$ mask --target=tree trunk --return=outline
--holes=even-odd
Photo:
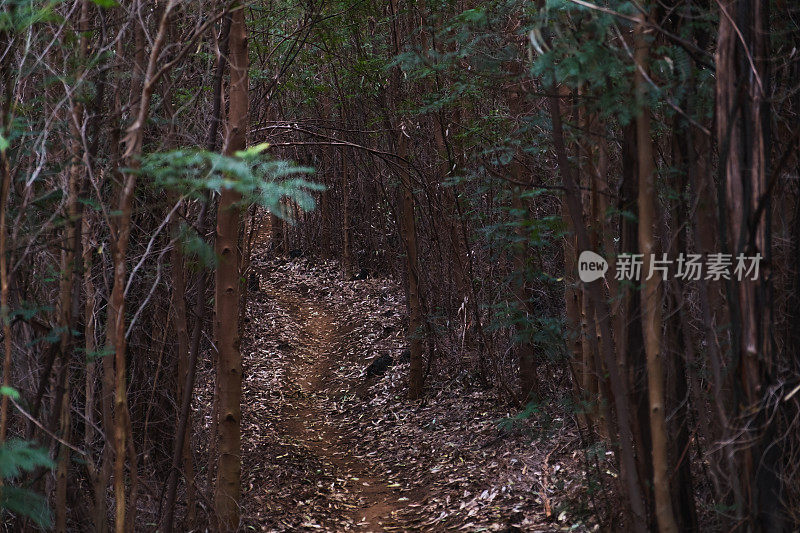
[[[80,179],[84,169],[82,158],[82,144],[80,140],[80,130],[83,117],[83,104],[76,100],[71,111],[70,129],[72,137],[70,148],[72,159],[69,170],[66,208],[67,212],[67,222],[65,228],[62,255],[59,303],[59,325],[62,330],[60,335],[59,346],[64,375],[62,385],[64,391],[60,415],[61,439],[69,443],[71,430],[70,379],[70,362],[73,325],[73,296],[75,285],[76,259],[81,256],[80,249],[82,243],[80,230],[82,226],[78,201]],[[67,529],[67,489],[70,452],[65,445],[60,445],[58,456],[56,496],[56,531],[64,533]],[[82,0],[78,26],[81,33],[78,51],[78,58],[81,63],[86,55],[88,44],[87,32],[89,23],[88,0]],[[82,77],[80,70],[76,78]]]
[[[653,470],[653,483],[655,502],[655,513],[659,529],[663,533],[678,533],[672,506],[669,484],[668,446],[664,408],[664,381],[661,348],[662,328],[662,277],[660,271],[651,269],[658,250],[657,235],[658,219],[656,212],[656,175],[653,157],[653,145],[650,129],[650,111],[646,100],[647,88],[644,76],[649,62],[649,46],[646,33],[647,24],[645,14],[640,14],[635,36],[635,61],[637,65],[635,76],[636,97],[641,106],[636,122],[637,132],[639,187],[639,247],[643,257],[642,275],[645,279],[642,300],[643,319],[642,323],[647,361],[648,390]]]
[[[415,400],[422,396],[424,383],[422,310],[420,296],[416,233],[415,210],[413,183],[410,168],[403,167],[400,171],[401,189],[400,227],[406,255],[406,272],[408,293],[409,323],[408,333],[411,356],[410,361],[408,397]],[[392,20],[392,51],[395,56],[400,53],[401,22],[397,7],[397,0],[390,0],[389,7]],[[396,123],[392,127],[396,140],[397,155],[403,160],[408,160],[408,144],[404,122]],[[392,68],[392,96],[395,104],[399,104],[401,92],[401,74],[399,65]]]
[[[351,180],[350,175],[350,164],[348,160],[348,151],[345,147],[341,152],[341,170],[342,218],[342,270],[344,279],[349,279],[352,271],[352,258],[350,229],[349,185]]]
[[[765,272],[771,261],[770,222],[770,200],[767,179],[770,113],[768,75],[769,31],[768,3],[761,0],[729,0],[719,3],[720,12],[716,62],[717,75],[716,96],[717,130],[722,177],[727,205],[727,251],[733,254],[734,263],[739,253],[751,258],[757,254],[763,258],[760,279],[735,279],[729,286],[733,349],[736,365],[733,387],[738,400],[734,406],[734,415],[741,417],[744,449],[739,453],[734,475],[739,474],[743,480],[741,494],[737,494],[737,509],[744,512],[736,517],[748,523],[749,527],[767,530],[782,530],[781,503],[781,481],[774,467],[779,448],[769,443],[775,429],[773,419],[766,414],[767,391],[772,387],[772,349],[769,325],[772,321],[770,274]]]
[[[413,185],[408,169],[403,169],[401,173],[402,177],[402,197],[401,220],[402,233],[406,254],[406,271],[408,287],[409,321],[408,335],[411,355],[410,362],[408,395],[410,399],[416,399],[422,397],[424,382],[424,374],[422,353],[423,349],[422,314],[420,297],[416,234],[416,227],[414,209]],[[401,131],[399,135],[398,152],[401,157],[406,158],[407,152],[406,141]]]
[[[94,250],[89,236],[91,225],[88,219],[85,215],[82,219],[82,258],[84,297],[84,349],[87,359],[85,381],[85,395],[84,416],[86,420],[84,438],[84,446],[87,451],[93,449],[95,438],[95,431],[96,419],[95,414],[97,367],[96,362],[95,319],[95,290],[92,278],[92,254]],[[94,499],[93,519],[95,531],[99,533],[103,532],[105,509],[105,484],[100,477],[94,461],[89,459],[86,464],[89,479],[92,484]]]
[[[628,498],[631,530],[641,533],[646,532],[646,516],[642,498],[642,494],[636,474],[635,458],[631,428],[631,416],[628,404],[628,389],[625,382],[621,379],[611,336],[611,312],[607,297],[603,293],[600,280],[596,280],[586,286],[586,294],[590,299],[590,307],[595,310],[600,331],[604,333],[601,337],[601,351],[613,392],[613,397],[617,415],[621,457],[620,461]],[[572,220],[583,220],[583,215],[578,184],[566,153],[557,87],[553,83],[551,94],[548,98],[553,131],[553,142],[557,156],[559,172],[563,180],[566,191],[565,195]],[[579,249],[590,250],[590,238],[584,225],[577,225],[575,229]]]
[[[12,350],[12,344],[8,300],[9,296],[7,242],[8,227],[7,222],[7,207],[11,184],[11,170],[6,148],[0,149],[0,320],[3,326],[3,344],[4,356],[2,370],[2,387],[9,387],[11,382],[10,378]],[[0,401],[0,444],[5,443],[8,424],[8,395],[2,394]],[[6,135],[5,109],[0,118],[0,130]],[[9,87],[7,80],[3,79],[4,87]]]
[[[241,466],[241,444],[240,440],[242,364],[239,348],[239,300],[240,296],[239,253],[238,245],[241,231],[240,193],[230,189],[224,189],[219,197],[215,249],[219,262],[216,272],[216,286],[215,290],[218,363],[217,368],[217,414],[218,462],[215,495],[215,509],[220,531],[236,531],[239,526],[239,509]],[[244,9],[237,3],[233,8],[229,41],[230,57],[229,109],[226,130],[225,154],[229,156],[246,147],[248,120],[248,46]]]
[[[177,360],[177,396],[179,406],[183,406],[184,402],[190,401],[192,392],[186,388],[185,377],[189,371],[190,361],[190,353],[185,294],[184,258],[179,246],[174,246],[171,255],[173,277],[172,306],[174,310],[173,318],[173,325],[176,336]],[[192,428],[190,407],[186,422],[182,420],[182,409],[178,411],[176,423],[177,432],[182,433],[182,441],[176,436],[174,451],[177,456],[183,458],[183,472],[186,482],[186,493],[187,505],[185,529],[193,529],[194,513],[194,474],[191,449],[191,440]],[[177,472],[170,471],[168,475],[169,480],[177,476]],[[172,470],[179,465],[173,460]],[[168,492],[172,487],[168,482]],[[168,496],[168,507],[170,493]]]
[[[134,523],[135,498],[131,499],[131,512],[126,524],[125,464],[126,454],[130,455],[131,495],[135,494],[136,456],[132,441],[128,442],[130,423],[127,399],[125,317],[126,312],[125,289],[127,278],[126,258],[131,229],[131,221],[136,180],[136,172],[124,173],[117,204],[118,213],[112,230],[114,275],[112,292],[109,299],[107,333],[107,342],[114,352],[114,415],[113,428],[114,458],[115,528],[118,533],[122,533]],[[132,169],[138,168],[143,146],[144,128],[153,91],[158,57],[165,41],[170,14],[176,1],[170,0],[164,10],[145,70],[144,65],[144,55],[137,52],[136,65],[145,73],[141,83],[131,84],[141,86],[140,93],[131,94],[131,100],[139,99],[134,121],[128,129],[123,141],[125,148],[122,158],[123,166]],[[137,46],[144,47],[144,39],[140,44],[138,34],[143,31],[137,18],[136,22]]]

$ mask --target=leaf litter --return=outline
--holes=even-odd
[[[535,419],[521,420],[519,431],[502,431],[497,421],[513,418],[519,411],[499,401],[496,391],[482,389],[468,379],[454,379],[445,367],[430,373],[424,400],[412,402],[405,397],[408,363],[403,357],[407,321],[402,288],[389,279],[343,280],[337,262],[305,259],[265,259],[265,254],[254,257],[252,267],[258,276],[260,289],[250,295],[242,342],[243,368],[242,432],[242,530],[279,532],[302,531],[583,531],[597,529],[584,525],[585,513],[573,512],[570,503],[585,492],[585,474],[574,424],[568,422],[544,439],[531,437],[537,431]],[[390,354],[393,362],[382,375],[368,377],[366,368],[382,354]],[[207,435],[211,418],[210,407],[200,408]],[[207,386],[199,395],[211,400]]]

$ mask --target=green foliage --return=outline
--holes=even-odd
[[[541,79],[544,86],[548,87],[554,82],[580,91],[586,97],[582,104],[590,111],[599,113],[602,118],[615,118],[623,125],[634,117],[636,106],[631,106],[632,83],[635,67],[626,49],[619,45],[618,35],[620,19],[612,15],[581,6],[567,0],[550,0],[543,9],[536,13],[528,32],[532,50],[536,52],[531,67],[531,74]],[[604,6],[614,11],[629,14],[634,7],[627,1],[611,1]]]
[[[0,3],[0,32],[15,33],[21,33],[25,31],[29,28],[39,23],[46,22],[55,22],[61,18],[55,13],[54,9],[61,1],[55,0],[40,2],[25,0],[2,0]]]
[[[44,342],[50,344],[54,344],[59,342],[61,334],[67,329],[62,326],[57,326],[51,328],[45,335],[34,338],[25,345],[28,346],[32,346],[40,342]]]
[[[510,432],[518,428],[522,422],[531,418],[542,414],[543,410],[541,404],[531,400],[522,411],[511,417],[507,417],[502,419],[497,422],[498,428],[505,432]]]
[[[112,355],[115,353],[113,347],[109,346],[105,346],[97,350],[86,352],[86,362],[93,362],[98,360],[104,357]]]
[[[12,439],[0,445],[0,478],[4,482],[0,490],[0,509],[31,519],[34,523],[43,528],[49,528],[52,524],[52,516],[44,497],[26,488],[16,486],[12,484],[23,472],[29,472],[41,467],[48,468],[55,468],[54,464],[49,457],[46,449],[34,447],[30,442],[16,439]]]
[[[52,514],[44,497],[30,490],[12,486],[4,486],[0,491],[0,509],[31,519],[38,526],[46,529],[52,527]]]
[[[182,223],[178,229],[178,240],[181,244],[182,250],[187,259],[196,259],[201,266],[208,268],[216,267],[217,263],[217,259],[212,246],[207,242],[190,227],[186,224]]]
[[[17,439],[10,439],[0,445],[0,502],[0,511],[7,511],[31,519],[38,527],[49,528],[52,524],[52,517],[44,497],[26,488],[14,485],[14,481],[24,472],[29,472],[41,467],[54,469],[55,465],[50,458],[46,449],[34,447],[31,442]],[[2,386],[0,390],[0,396],[6,396],[15,401],[20,398],[19,392],[12,387]]]
[[[547,272],[552,271],[551,259],[558,257],[560,241],[564,231],[564,223],[559,215],[530,216],[528,210],[511,207],[509,187],[503,186],[498,194],[495,222],[482,222],[480,231],[488,244],[494,261],[513,265],[520,257],[524,257],[524,263],[510,270],[504,280],[503,289],[508,296],[490,305],[492,320],[487,326],[488,331],[507,330],[513,343],[520,345],[533,345],[540,357],[554,361],[564,356],[563,323],[557,306],[550,304],[561,299],[563,283]],[[516,192],[521,200],[528,203],[536,201],[547,201],[548,189],[532,188]],[[535,287],[536,290],[520,291],[520,287]],[[529,295],[524,299],[519,298],[522,293]]]
[[[153,188],[167,188],[191,198],[203,199],[208,192],[220,193],[224,190],[234,190],[242,195],[241,205],[258,204],[280,217],[288,219],[290,215],[279,201],[284,197],[291,198],[302,210],[312,210],[316,204],[311,193],[325,188],[297,176],[312,173],[313,169],[297,166],[289,162],[269,160],[262,155],[269,145],[263,143],[238,152],[233,157],[196,149],[182,149],[148,154],[142,159],[140,167],[136,172],[151,179],[150,183]],[[212,268],[216,266],[217,259],[213,248],[187,224],[181,224],[178,229],[178,241],[189,262],[189,268]]]
[[[18,317],[25,321],[28,321],[37,315],[53,311],[54,307],[50,305],[43,305],[32,302],[22,301],[19,307],[10,312],[10,319],[12,320]]]
[[[517,344],[532,344],[536,349],[537,353],[551,360],[556,360],[564,355],[563,344],[563,321],[558,317],[548,315],[546,309],[542,309],[542,314],[534,316],[530,313],[530,309],[534,309],[540,305],[536,298],[532,298],[525,301],[508,301],[496,303],[488,307],[492,310],[492,320],[487,326],[487,331],[494,331],[508,328],[512,328],[513,332],[510,339]],[[552,284],[555,291],[556,284]],[[532,268],[529,272],[535,272]]]
[[[533,400],[528,402],[522,410],[512,416],[506,417],[501,419],[496,422],[498,428],[502,433],[511,434],[525,434],[534,439],[546,439],[563,426],[563,420],[553,417],[546,404],[541,401]],[[535,423],[535,426],[530,423]]]
[[[269,160],[260,155],[267,145],[259,145],[240,152],[232,157],[197,149],[182,149],[154,153],[144,156],[137,172],[152,179],[152,186],[174,190],[189,197],[202,198],[206,191],[220,192],[224,190],[234,190],[242,195],[241,205],[258,204],[281,216],[285,216],[281,209],[280,199],[287,196],[297,203],[301,209],[309,210],[314,208],[314,198],[309,192],[323,190],[322,186],[292,176],[311,173],[313,169],[296,166],[290,162]]]
[[[597,112],[602,118],[613,120],[623,125],[631,121],[640,105],[646,105],[661,112],[668,118],[676,112],[665,104],[666,98],[676,102],[690,102],[686,109],[696,118],[706,121],[713,111],[713,72],[697,64],[684,47],[672,44],[655,47],[651,55],[650,76],[654,83],[647,83],[645,102],[635,102],[632,84],[636,68],[632,56],[633,52],[630,38],[631,22],[609,13],[579,5],[569,0],[548,0],[545,7],[534,13],[528,33],[533,58],[531,74],[541,79],[544,86],[549,87],[553,82],[579,91],[583,97],[581,104],[588,112]],[[692,41],[692,33],[713,34],[714,21],[707,11],[693,7],[697,12],[691,14],[692,23],[681,25],[680,37]],[[601,8],[629,16],[637,15],[636,6],[628,0],[612,0],[597,3]]]
[[[115,0],[91,0],[94,4],[102,8],[111,8],[116,7],[120,4]]]
[[[0,446],[0,475],[4,480],[17,478],[24,471],[29,471],[41,466],[52,468],[55,466],[50,459],[46,449],[40,448],[34,448],[29,442],[15,439],[12,439]]]
[[[12,387],[6,386],[0,386],[0,395],[8,396],[13,400],[19,400],[20,396],[18,391]]]

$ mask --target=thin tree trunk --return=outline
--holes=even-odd
[[[643,533],[647,530],[645,509],[643,504],[641,491],[636,474],[636,468],[631,429],[631,418],[628,402],[628,389],[620,375],[611,337],[611,311],[606,297],[603,293],[600,280],[595,280],[586,287],[591,306],[595,311],[600,330],[605,333],[601,338],[601,350],[611,384],[618,423],[621,463],[630,509],[631,529],[639,533]],[[558,162],[559,171],[565,186],[569,213],[573,220],[583,220],[583,215],[578,184],[566,153],[557,87],[553,84],[551,94],[548,98],[553,129],[553,140]],[[590,249],[590,238],[584,225],[575,225],[578,247],[583,250]]]
[[[619,293],[614,311],[615,317],[614,322],[619,371],[625,378],[630,394],[632,432],[636,449],[647,450],[651,449],[651,444],[646,372],[646,357],[644,347],[641,306],[642,293],[635,285],[620,283]],[[637,202],[639,193],[638,172],[638,154],[636,124],[632,123],[623,127],[622,178],[617,209],[626,214],[619,217],[620,250],[625,253],[634,254],[639,253],[638,237],[639,211]],[[637,474],[644,491],[643,496],[646,509],[653,509],[652,474],[652,462],[647,453],[636,454]],[[648,516],[648,525],[651,529],[657,527],[651,512]]]
[[[415,213],[412,181],[408,169],[402,169],[402,196],[401,213],[403,241],[405,245],[406,257],[406,271],[408,287],[409,309],[410,313],[408,333],[411,356],[410,362],[408,395],[410,399],[416,399],[422,396],[424,384],[424,373],[422,353],[423,349],[422,312],[420,296],[416,233]],[[398,147],[398,155],[403,158],[407,158],[407,143],[401,132]]]
[[[415,204],[411,169],[404,168],[400,171],[401,189],[400,227],[406,255],[406,278],[408,291],[409,325],[408,331],[411,356],[408,385],[408,397],[413,400],[422,397],[424,384],[422,309],[421,305],[416,235]],[[400,53],[401,30],[401,22],[396,0],[390,0],[389,7],[392,20],[392,46],[393,56]],[[396,138],[397,155],[403,160],[408,160],[408,143],[406,134],[403,130],[405,126],[402,122],[394,124],[392,128]],[[395,103],[399,103],[401,87],[401,74],[399,65],[392,68],[392,96]]]
[[[350,217],[349,194],[350,172],[350,164],[348,160],[348,151],[345,147],[341,152],[341,168],[342,216],[342,270],[344,279],[349,279],[352,271],[352,260],[350,230]]]
[[[230,11],[224,18],[221,34],[219,40],[220,44],[217,67],[213,81],[212,111],[206,147],[209,152],[215,152],[218,146],[219,128],[221,121],[223,105],[223,79],[228,60],[230,28],[231,24]],[[205,301],[208,282],[208,274],[202,271],[198,275],[198,290],[195,306],[195,313],[196,319],[192,335],[192,344],[190,357],[193,362],[189,369],[193,374],[195,370],[207,308]],[[208,447],[206,479],[210,481],[214,479],[216,472],[217,420],[218,404],[217,381],[214,375],[213,382],[210,386],[214,391],[211,412],[211,421],[209,432],[212,436]],[[211,204],[211,198],[208,190],[205,195],[197,221],[198,233],[201,238],[205,238],[209,222],[207,212]],[[218,362],[216,350],[212,350],[212,362],[215,368]],[[188,410],[189,406],[182,406],[182,410]],[[213,334],[216,339],[216,329]]]
[[[2,322],[4,342],[3,343],[2,387],[10,387],[10,379],[12,348],[8,302],[8,279],[7,236],[8,232],[7,219],[7,207],[11,184],[11,170],[6,146],[0,149],[0,318]],[[0,132],[4,137],[8,137],[11,125],[6,123],[13,99],[12,80],[14,75],[10,61],[3,61],[0,67],[0,82],[4,91],[3,100],[0,109]],[[8,424],[8,406],[9,400],[7,394],[2,394],[0,400],[0,444],[5,443]],[[0,42],[8,43],[8,32],[4,29],[0,34]],[[8,8],[8,14],[13,17],[17,6],[11,4]],[[5,52],[10,58],[14,51],[9,49]]]
[[[62,364],[64,368],[63,388],[64,392],[60,413],[61,439],[67,443],[70,439],[71,424],[70,409],[70,361],[73,324],[73,297],[76,267],[75,262],[79,254],[81,245],[80,228],[82,227],[78,202],[79,182],[83,170],[82,151],[82,144],[80,140],[80,124],[83,119],[83,104],[77,100],[73,106],[70,127],[72,138],[70,149],[72,160],[69,170],[66,208],[67,214],[62,255],[59,306],[59,325],[62,329],[59,342]],[[66,446],[60,445],[58,456],[56,480],[56,531],[64,533],[67,529],[67,489],[70,452]],[[87,33],[89,23],[88,0],[83,0],[81,4],[80,19],[77,27],[81,35],[78,52],[78,61],[82,62],[86,54],[88,43]],[[82,74],[80,70],[75,78],[80,79]]]
[[[87,358],[85,382],[85,395],[84,416],[86,420],[84,438],[84,447],[88,451],[93,449],[95,438],[95,412],[97,371],[96,364],[95,321],[95,290],[92,278],[92,256],[93,248],[89,240],[90,222],[85,215],[82,220],[82,250],[84,297],[84,350]],[[86,463],[89,479],[93,486],[94,500],[94,507],[93,512],[95,531],[99,533],[103,531],[105,508],[105,483],[101,483],[101,478],[94,462],[90,459]]]
[[[111,341],[112,331],[111,308],[107,310],[106,331],[106,342],[101,355],[101,403],[102,425],[105,435],[101,457],[95,513],[95,529],[99,532],[104,532],[108,530],[106,506],[106,489],[112,474],[115,447],[114,436],[114,370],[113,345]],[[114,180],[118,182],[124,178],[119,170],[124,167],[121,152],[121,129],[122,113],[121,90],[113,90],[113,110],[108,119],[110,130],[111,170]],[[118,40],[116,46],[116,58],[114,68],[115,75],[114,79],[117,83],[121,83],[121,76],[123,53],[122,40]],[[110,229],[113,237],[116,230],[112,219]],[[101,182],[105,176],[102,167],[100,173]]]
[[[720,10],[716,62],[716,112],[721,171],[727,205],[727,249],[735,260],[740,253],[751,258],[759,253],[767,269],[771,263],[770,202],[767,179],[770,116],[768,76],[769,31],[768,2],[761,0],[730,0],[718,3]],[[773,420],[766,413],[767,392],[772,388],[772,340],[769,325],[772,321],[771,274],[762,271],[758,280],[746,278],[727,284],[731,316],[732,350],[735,355],[736,369],[730,373],[737,402],[733,405],[734,415],[742,418],[742,448],[729,475],[743,479],[741,492],[736,494],[737,518],[752,528],[780,531],[784,528],[781,513],[781,480],[774,465],[781,450],[771,442],[775,429]]]
[[[514,253],[514,266],[515,274],[519,279],[514,280],[514,288],[515,304],[524,318],[520,323],[527,324],[531,321],[529,300],[531,296],[527,284],[526,274],[529,270],[528,262],[530,257],[530,251],[525,241],[526,237],[524,223],[527,216],[527,207],[522,200],[520,187],[515,185],[512,195],[512,209],[517,213],[521,213],[521,218],[516,221],[515,233],[518,240]],[[519,398],[524,405],[536,398],[538,391],[538,381],[535,346],[531,340],[523,338],[519,340],[518,350],[519,372]],[[514,159],[511,164],[511,172],[514,179],[519,182],[525,180],[522,163]]]
[[[191,391],[186,388],[185,378],[189,370],[190,362],[190,342],[188,330],[185,296],[184,258],[179,246],[174,246],[172,252],[172,267],[173,277],[172,306],[175,311],[173,323],[176,335],[177,355],[177,399],[181,409],[178,413],[177,428],[173,454],[183,458],[183,471],[186,481],[186,490],[187,506],[185,528],[193,529],[194,513],[194,474],[191,450],[191,407],[185,423],[182,416],[182,407],[185,402],[191,403]],[[173,509],[170,498],[174,501],[174,490],[172,484],[168,482],[168,508]],[[168,475],[168,481],[179,478],[177,472],[171,470]],[[177,468],[179,461],[173,459],[172,469]],[[170,531],[171,524],[163,526],[165,531]],[[168,513],[168,522],[172,522],[172,514]],[[182,438],[177,438],[179,432]]]
[[[217,377],[218,407],[218,462],[215,504],[220,531],[235,531],[239,526],[239,509],[241,466],[241,445],[240,440],[242,363],[239,348],[239,300],[240,296],[239,255],[238,245],[241,227],[241,213],[238,205],[242,195],[233,189],[224,189],[220,196],[217,215],[217,235],[215,248],[219,261],[216,273],[216,326],[218,357]],[[248,122],[248,57],[247,34],[244,9],[236,5],[233,12],[230,33],[230,71],[229,102],[225,154],[232,155],[246,146]]]
[[[136,455],[132,440],[127,442],[130,423],[127,401],[125,316],[126,305],[125,290],[127,279],[126,255],[130,236],[136,177],[134,171],[123,175],[123,183],[119,192],[118,212],[112,233],[114,248],[113,252],[114,280],[109,303],[107,334],[109,344],[114,349],[114,413],[113,436],[115,454],[114,459],[115,528],[118,533],[122,533],[135,522],[135,498],[132,498],[131,512],[126,523],[125,463],[126,455],[130,450],[131,494],[135,494]],[[143,144],[144,128],[154,87],[157,61],[165,39],[170,14],[176,1],[170,0],[164,9],[157,36],[154,41],[141,85],[141,93],[134,121],[127,131],[124,140],[125,151],[121,159],[127,168],[138,169]],[[140,57],[137,63],[144,62]],[[137,32],[144,30],[140,27]]]
[[[4,341],[3,345],[4,353],[2,383],[3,387],[10,387],[10,378],[12,351],[11,333],[8,301],[9,297],[8,264],[7,254],[8,250],[7,239],[8,230],[7,221],[7,207],[11,183],[11,171],[6,151],[4,148],[0,153],[0,170],[2,174],[0,184],[0,321],[2,321]],[[8,397],[5,393],[0,400],[0,444],[5,442],[8,424]]]
[[[526,241],[525,221],[529,215],[527,203],[523,199],[523,190],[522,183],[530,183],[531,179],[527,176],[525,167],[520,160],[522,153],[514,153],[508,169],[514,181],[511,192],[511,208],[516,218],[513,219],[516,241],[513,254],[514,271],[517,279],[512,280],[513,286],[514,306],[523,318],[520,323],[525,324],[529,323],[531,314],[530,303],[531,296],[526,275],[529,270],[528,262],[532,253]],[[517,356],[519,367],[519,399],[525,404],[534,399],[538,392],[538,381],[535,346],[530,339],[520,338],[517,344]],[[525,90],[521,77],[523,76],[521,65],[514,61],[507,70],[514,81],[505,95],[514,121],[522,115]]]
[[[653,143],[650,130],[650,113],[646,100],[647,88],[644,76],[649,63],[649,46],[646,33],[647,23],[645,15],[640,13],[635,36],[635,59],[637,66],[635,77],[636,96],[641,106],[636,122],[637,133],[639,187],[639,247],[643,257],[642,273],[645,279],[642,300],[643,317],[642,323],[647,361],[648,390],[653,470],[653,484],[655,500],[655,513],[659,529],[663,533],[678,533],[672,506],[669,484],[668,443],[664,406],[665,393],[661,347],[662,335],[662,273],[652,268],[653,260],[657,258],[657,236],[658,217],[656,213],[656,175],[653,157]]]

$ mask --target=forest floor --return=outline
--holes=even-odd
[[[586,483],[579,440],[572,423],[551,412],[542,417],[519,418],[519,410],[498,401],[497,393],[478,387],[468,369],[432,372],[423,402],[410,402],[404,397],[408,363],[403,361],[405,308],[400,287],[385,278],[343,282],[336,263],[304,260],[256,260],[252,266],[260,280],[260,290],[251,293],[242,345],[244,362],[242,458],[243,510],[244,531],[552,531],[585,530]],[[390,354],[395,363],[381,376],[366,376],[366,367],[382,354]]]

